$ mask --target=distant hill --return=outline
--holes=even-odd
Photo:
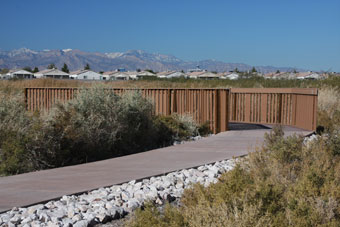
[[[150,53],[140,50],[131,50],[124,52],[105,53],[93,52],[87,52],[79,50],[66,49],[62,50],[50,50],[36,51],[25,48],[9,51],[0,51],[0,68],[7,68],[11,69],[18,68],[22,68],[28,66],[32,68],[37,67],[41,70],[46,68],[49,64],[53,63],[59,68],[61,68],[65,62],[71,71],[83,68],[86,63],[90,64],[91,68],[96,71],[106,71],[115,70],[119,68],[124,68],[128,70],[145,69],[151,69],[155,71],[178,70],[182,70],[186,71],[190,69],[194,69],[198,64],[202,70],[214,71],[221,72],[234,70],[236,68],[241,71],[251,70],[252,66],[240,63],[227,63],[220,61],[213,60],[193,61],[184,61],[174,56],[155,53]],[[261,66],[254,66],[258,71],[264,73],[273,72],[278,70],[283,71],[293,71],[295,68],[283,67]],[[298,71],[302,70],[296,69]]]

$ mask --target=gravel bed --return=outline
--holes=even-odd
[[[79,195],[64,196],[58,200],[32,206],[25,208],[14,208],[6,213],[0,214],[0,226],[18,226],[29,227],[48,226],[52,227],[57,226],[63,226],[84,227],[97,225],[101,223],[104,224],[124,217],[137,208],[143,205],[145,201],[152,201],[160,206],[167,202],[177,202],[185,189],[191,187],[192,184],[197,183],[207,186],[212,183],[216,183],[219,176],[223,173],[232,169],[235,165],[236,159],[231,159],[217,162],[213,164],[204,165],[197,168],[184,169],[161,176],[144,179],[138,182],[134,180],[120,185],[114,185],[110,187],[101,188]],[[121,224],[118,220],[117,227]]]

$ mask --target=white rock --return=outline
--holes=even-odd
[[[122,200],[127,201],[131,198],[131,196],[129,192],[125,191],[124,190],[121,194],[121,196]]]
[[[126,204],[126,209],[127,207],[129,211],[132,211],[139,207],[140,205],[138,201],[139,200],[133,199],[129,200]]]
[[[192,168],[166,174],[165,176],[153,177],[137,182],[135,180],[120,185],[116,185],[106,188],[101,188],[92,191],[86,194],[78,195],[64,196],[58,201],[50,201],[44,205],[40,204],[26,208],[14,208],[10,211],[4,214],[0,214],[0,226],[4,223],[9,223],[9,226],[14,226],[20,224],[20,226],[71,226],[74,222],[74,226],[84,226],[97,224],[97,222],[104,222],[112,218],[114,219],[119,218],[126,214],[124,210],[130,212],[143,204],[145,200],[151,200],[160,205],[167,201],[171,202],[181,197],[185,188],[192,187],[193,183],[198,182],[205,186],[218,182],[217,178],[223,173],[232,169],[236,165],[236,160],[225,160],[212,164],[201,166],[196,169]]]
[[[77,221],[74,225],[73,223],[73,227],[87,227],[88,225],[88,221],[84,220],[79,220],[81,221]]]
[[[28,217],[24,218],[21,222],[21,224],[24,224],[29,223],[33,221],[31,217]]]
[[[57,224],[50,221],[47,223],[47,226],[50,227],[59,227],[59,225],[57,225]]]
[[[73,222],[77,222],[81,220],[82,220],[82,218],[80,214],[77,214],[73,216],[72,220]]]
[[[62,221],[64,227],[67,227],[72,226],[73,222],[72,219],[68,218],[64,218]]]
[[[14,224],[19,224],[21,222],[21,218],[18,216],[16,215],[10,219],[10,222]]]

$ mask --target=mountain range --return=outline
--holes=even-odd
[[[51,63],[55,64],[60,69],[65,62],[71,71],[81,69],[88,63],[93,71],[108,71],[115,70],[119,68],[124,68],[127,70],[146,69],[150,69],[154,71],[183,70],[185,71],[196,68],[198,66],[202,69],[210,71],[222,72],[234,70],[236,68],[240,71],[244,71],[251,70],[253,66],[241,63],[230,63],[214,60],[190,61],[185,61],[180,59],[175,56],[155,53],[150,53],[140,50],[131,50],[124,52],[103,53],[97,52],[88,52],[75,49],[51,50],[47,50],[37,51],[25,48],[8,51],[0,51],[0,68],[4,68],[13,69],[27,67],[27,66],[32,68],[37,67],[41,70],[46,68]],[[294,71],[292,70],[302,71],[302,70],[289,67],[255,66],[258,71],[264,73],[273,72],[278,70],[282,71]]]

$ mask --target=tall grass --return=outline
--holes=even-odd
[[[339,131],[340,127],[340,87],[323,87],[323,88],[319,90],[318,101],[318,125],[323,126],[328,131],[332,131],[338,129]]]
[[[25,87],[89,87],[100,84],[104,84],[110,87],[123,88],[231,88],[235,87],[244,88],[262,87],[267,88],[267,87],[276,88],[289,88],[293,87],[304,88],[313,87],[317,88],[328,87],[340,87],[340,77],[333,76],[323,80],[295,80],[279,79],[281,80],[266,79],[259,77],[246,78],[237,80],[228,80],[216,79],[210,80],[196,79],[174,78],[170,79],[148,78],[135,81],[136,80],[122,81],[89,81],[71,80],[45,79],[23,80],[0,80],[0,90],[14,89],[19,90]]]

